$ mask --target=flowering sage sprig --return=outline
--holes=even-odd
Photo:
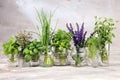
[[[74,30],[71,23],[68,24],[67,22],[66,26],[70,33],[72,33],[72,36],[74,43],[75,46],[80,48],[84,47],[85,43],[85,38],[87,31],[84,32],[84,23],[82,23],[81,29],[80,26],[79,27],[78,23],[76,23],[77,29],[78,30]]]

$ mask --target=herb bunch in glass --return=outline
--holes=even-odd
[[[100,44],[100,51],[101,59],[103,63],[106,62],[104,63],[108,62],[109,53],[108,52],[110,51],[107,51],[106,46],[110,44],[111,42],[112,44],[112,38],[116,36],[114,35],[113,31],[115,23],[113,20],[114,19],[104,17],[100,17],[100,18],[95,17],[96,21],[95,23],[95,27],[94,30],[97,30],[97,37]]]
[[[70,33],[63,30],[59,29],[54,35],[52,39],[52,46],[54,49],[54,55],[56,59],[57,60],[58,58],[59,62],[59,65],[66,65],[67,64],[68,50],[71,50],[71,43],[70,45],[71,39],[71,34]],[[56,64],[55,63],[55,65],[56,65]],[[57,62],[57,61],[56,61],[56,62]]]
[[[47,16],[47,15],[42,9],[40,13],[39,14],[38,10],[36,10],[39,24],[40,24],[41,28],[41,30],[40,30],[39,26],[37,26],[38,32],[40,38],[40,42],[41,40],[42,44],[45,48],[44,55],[45,55],[43,65],[44,66],[48,67],[46,66],[52,66],[54,62],[52,58],[49,53],[50,53],[50,49],[51,37],[52,36],[51,33],[52,33],[51,30],[51,22],[53,14],[51,12],[49,16]],[[42,32],[41,34],[40,36],[40,32]]]
[[[81,53],[84,51],[80,50],[85,47],[85,38],[87,31],[84,32],[84,22],[81,27],[80,29],[80,25],[79,27],[78,23],[76,23],[77,29],[78,30],[74,30],[72,24],[70,23],[71,24],[66,24],[67,28],[72,35],[72,40],[73,38],[74,45],[76,49],[77,54],[72,56],[73,60],[75,60],[75,64],[77,67],[79,63],[80,64],[83,60],[83,57],[80,56],[80,52]]]

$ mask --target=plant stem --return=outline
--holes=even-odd
[[[77,56],[77,61],[76,59],[75,65],[78,66],[78,61],[79,63],[78,59],[79,61],[79,48],[80,47],[76,46]]]

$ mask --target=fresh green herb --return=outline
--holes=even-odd
[[[44,66],[52,66],[54,62],[53,61],[53,60],[49,54],[48,52],[51,50],[51,40],[53,33],[53,31],[52,33],[50,26],[51,28],[51,22],[53,15],[51,12],[49,16],[46,15],[46,14],[43,10],[39,13],[36,9],[38,20],[39,21],[42,31],[41,30],[42,34],[43,35],[38,35],[40,36],[40,41],[41,41],[43,46],[45,46],[44,54],[45,54],[43,65]],[[39,28],[37,25],[38,28],[37,28],[39,32],[38,33],[40,34],[40,29]]]
[[[98,39],[95,35],[91,35],[93,36],[89,36],[91,37],[87,39],[87,44],[89,53],[88,51],[88,57],[92,59],[95,59],[96,56],[99,52],[99,44]]]
[[[11,63],[12,62],[16,61],[14,59],[16,54],[17,55],[19,51],[19,44],[18,46],[17,41],[15,37],[13,36],[12,36],[9,41],[3,44],[3,53],[6,55],[10,55],[11,56],[10,59]]]
[[[52,43],[51,44],[54,49],[54,54],[55,58],[59,60],[60,65],[65,65],[68,54],[68,52],[66,51],[71,50],[71,44],[70,44],[72,37],[71,39],[71,34],[70,33],[63,30],[59,29],[54,35],[52,39]]]
[[[108,55],[106,49],[106,45],[112,43],[112,38],[115,37],[114,33],[112,32],[114,28],[115,22],[114,23],[113,19],[104,17],[97,18],[96,16],[95,20],[96,18],[95,28],[93,29],[97,30],[97,34],[98,40],[100,44],[100,48],[101,54],[100,53],[102,60],[103,61],[108,59]]]
[[[30,42],[30,44],[28,44],[26,48],[25,48],[23,52],[24,52],[25,56],[24,59],[25,57],[26,62],[28,62],[32,60],[33,61],[38,61],[40,56],[40,53],[44,51],[44,48],[41,42],[36,41],[38,40],[32,40],[34,41]]]
[[[51,12],[49,17],[48,18],[46,14],[43,10],[39,13],[36,9],[37,13],[37,15],[39,20],[40,26],[41,24],[42,30],[41,40],[42,44],[46,47],[45,51],[46,49],[45,54],[48,54],[49,48],[48,50],[49,47],[49,43],[51,42],[50,39],[51,34],[50,36],[51,32],[50,30],[51,20],[53,15]]]
[[[56,52],[62,52],[64,49],[69,50],[71,49],[71,43],[70,45],[71,39],[71,34],[66,32],[67,31],[62,30],[58,30],[57,33],[54,34],[52,41],[52,45],[55,49]]]

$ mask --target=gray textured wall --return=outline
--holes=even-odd
[[[47,11],[47,12],[52,11],[57,8],[57,9],[54,16],[54,22],[58,19],[59,21],[58,26],[59,28],[63,27],[64,28],[65,23],[70,22],[74,23],[77,22],[82,23],[84,21],[86,25],[87,28],[90,28],[94,25],[87,25],[90,24],[94,24],[92,23],[94,20],[94,16],[103,16],[115,18],[120,19],[118,18],[119,16],[120,11],[119,6],[120,0],[58,0],[60,1],[56,0],[18,0],[17,2],[20,7],[20,10],[24,13],[34,22],[36,22],[35,20],[35,16],[34,12],[35,14],[34,8],[36,8],[40,10],[42,8]]]

